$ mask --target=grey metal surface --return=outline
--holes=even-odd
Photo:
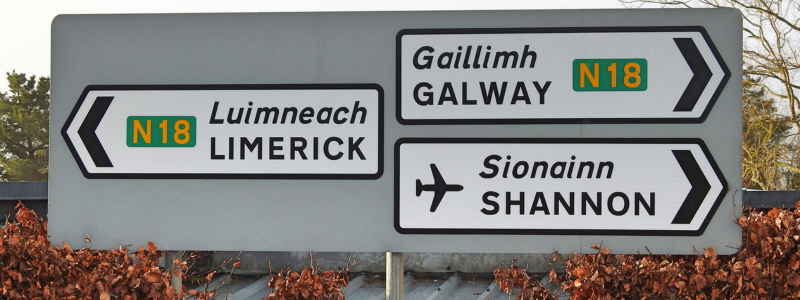
[[[458,275],[454,275],[449,278],[436,289],[432,294],[427,297],[427,300],[443,300],[452,295],[454,290],[461,284],[462,280]]]
[[[48,182],[44,181],[42,182],[0,182],[0,201],[7,200],[15,201],[18,200],[48,200]]]
[[[350,284],[357,284],[351,288],[348,285],[348,290],[345,290],[345,297],[349,299],[351,298],[356,299],[370,299],[379,298],[386,299],[386,282],[384,276],[376,275],[360,275]]]
[[[487,274],[475,275],[454,274],[450,275],[444,274],[437,277],[430,277],[430,275],[419,274],[420,278],[413,275],[406,275],[405,293],[404,300],[449,300],[472,299],[484,300],[497,299],[508,299],[508,295],[498,290],[498,286]],[[239,300],[258,300],[269,296],[272,290],[266,286],[271,276],[262,276],[238,277],[220,288],[215,299]],[[356,275],[344,291],[346,300],[386,300],[385,277],[381,275]],[[560,292],[559,288],[552,284],[548,284],[546,276],[543,282],[551,291]],[[570,297],[562,292],[556,295],[561,299]],[[219,283],[223,275],[211,281]]]
[[[800,200],[800,191],[766,191],[745,189],[741,192],[743,193],[743,205],[749,207],[760,209],[781,208],[795,208],[796,203]]]
[[[20,200],[25,207],[33,210],[41,217],[47,219],[48,215],[48,182],[0,182],[0,218],[8,217],[9,221],[13,221],[17,210],[15,208]]]
[[[263,279],[267,276],[234,276],[230,278],[225,278],[228,276],[224,274],[218,277],[222,277],[225,284],[220,285],[217,293],[214,294],[216,299],[230,299],[235,295],[242,291],[248,292],[257,287],[262,286]],[[250,287],[255,284],[253,288]]]
[[[268,284],[271,279],[271,276],[265,276],[237,291],[227,298],[229,300],[238,300],[257,299],[261,299],[260,295],[266,292],[267,296],[269,294],[268,290],[269,290]]]
[[[79,244],[88,232],[96,249],[111,249],[123,245],[143,246],[149,240],[165,250],[185,250],[427,252],[550,252],[554,247],[563,252],[591,252],[592,243],[608,245],[613,252],[645,252],[645,246],[655,253],[691,253],[694,248],[716,247],[723,254],[732,253],[740,241],[740,230],[729,207],[741,207],[740,189],[741,157],[739,146],[741,139],[741,18],[736,10],[658,10],[482,11],[438,12],[294,13],[116,15],[60,15],[52,23],[52,132],[59,132],[86,85],[175,84],[263,84],[378,83],[386,93],[383,176],[376,180],[90,180],[83,177],[62,136],[51,135],[50,215],[52,242]],[[553,137],[566,138],[603,137],[703,138],[728,181],[728,194],[702,237],[683,237],[472,235],[430,235],[398,234],[393,227],[393,143],[400,137]],[[404,28],[606,27],[613,26],[704,26],[733,75],[703,124],[631,124],[400,126],[395,117],[395,35]]]
[[[496,284],[496,281],[493,281],[488,287],[483,290],[481,294],[477,299],[478,300],[484,300],[495,299],[499,297],[497,296],[502,294],[500,290],[499,285]]]
[[[419,278],[415,278],[409,286],[405,291],[405,299],[429,299],[446,280],[441,279]]]
[[[563,266],[563,261],[552,261],[552,253],[422,253],[410,252],[403,253],[405,273],[445,273],[449,272],[472,273],[491,273],[495,268],[504,266],[510,263],[513,255],[519,265],[527,267],[530,272],[539,273],[546,273],[552,269]],[[251,251],[241,252],[220,251],[212,254],[209,266],[221,266],[225,261],[238,256],[242,265],[234,270],[239,274],[265,274],[270,272],[270,265],[275,272],[287,268],[298,270],[311,265],[308,252],[255,252]],[[384,273],[386,269],[386,253],[364,252],[347,253],[343,252],[313,252],[314,265],[319,265],[322,269],[337,270],[346,266],[349,258],[357,263],[349,271],[354,272]],[[230,272],[230,265],[225,265],[222,270]]]
[[[47,220],[48,212],[48,204],[47,200],[21,200],[22,203],[26,208],[34,210],[39,216]],[[17,211],[16,207],[18,203],[17,201],[0,201],[0,217],[8,217],[9,221],[13,221],[16,220],[15,217]]]
[[[217,290],[221,290],[225,285],[229,283],[229,277],[226,275],[220,276],[218,275],[206,284],[208,285],[193,283],[187,284],[187,290],[203,291],[207,289],[208,291]],[[190,300],[195,299],[194,297],[189,297]]]
[[[453,290],[449,293],[442,299],[449,300],[470,299],[479,297],[485,290],[493,284],[493,280],[484,278],[478,279],[472,279],[464,278],[459,284],[455,286]]]

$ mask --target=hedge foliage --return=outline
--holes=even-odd
[[[765,212],[750,210],[737,220],[743,229],[743,243],[735,255],[719,256],[713,248],[698,250],[696,255],[611,255],[609,249],[594,245],[596,253],[561,257],[565,262],[566,274],[549,273],[550,281],[559,284],[572,300],[608,299],[800,299],[800,210],[796,209],[775,209]],[[158,263],[163,252],[148,242],[148,247],[130,251],[124,247],[114,250],[73,249],[67,244],[52,247],[47,239],[47,222],[30,210],[19,205],[15,223],[7,223],[0,231],[0,279],[2,299],[185,299],[191,297],[198,300],[213,299],[214,292],[205,287],[200,291],[182,289],[178,291],[169,283],[172,276],[186,277],[187,261],[175,260],[172,268],[159,268]],[[313,265],[298,273],[285,270],[275,275],[270,283],[273,292],[268,299],[345,299],[342,291],[349,281],[347,270],[321,272]],[[495,278],[503,291],[516,294],[516,299],[555,299],[561,295],[554,294],[513,262],[509,267],[495,269]]]
[[[182,275],[180,264],[175,268],[170,270],[159,269],[158,262],[161,254],[152,243],[148,243],[148,249],[140,248],[132,253],[122,246],[118,250],[99,251],[86,249],[74,250],[66,243],[60,246],[52,247],[47,239],[47,223],[34,212],[18,204],[16,217],[17,221],[12,223],[6,222],[0,235],[0,282],[2,282],[2,298],[9,299],[99,299],[103,300],[118,299],[179,299],[178,292],[170,284],[171,272]]]
[[[147,249],[142,247],[132,253],[124,247],[114,250],[92,250],[85,248],[74,250],[66,243],[53,248],[47,238],[47,222],[33,211],[20,204],[16,206],[16,221],[5,225],[0,231],[0,282],[2,286],[1,299],[89,299],[112,300],[160,299],[169,300],[184,299],[203,300],[214,299],[218,291],[216,287],[210,287],[208,282],[215,276],[213,271],[205,275],[206,283],[196,290],[188,290],[183,286],[179,292],[171,284],[171,276],[180,276],[184,281],[189,264],[186,260],[175,259],[171,268],[159,268],[159,260],[163,254],[149,241]],[[312,259],[312,266],[306,268],[299,273],[284,270],[275,275],[269,285],[274,290],[268,299],[283,300],[324,299],[344,299],[342,291],[349,281],[347,272],[356,262],[350,261],[344,270],[319,272],[319,267],[314,267]],[[239,267],[241,262],[234,262],[233,267]],[[91,243],[89,235],[85,242]]]
[[[549,273],[550,282],[559,283],[564,292],[568,293],[571,300],[620,299],[800,299],[800,212],[796,209],[773,209],[767,212],[748,210],[737,222],[743,229],[743,242],[736,255],[719,256],[713,248],[699,250],[697,255],[611,255],[609,249],[593,245],[597,253],[581,255],[577,254],[564,258],[566,265],[566,275],[558,275],[554,270]],[[509,267],[495,269],[495,278],[502,289],[508,293],[518,290],[516,299],[556,299],[557,295],[543,289],[541,283],[528,277],[523,270],[513,264]]]

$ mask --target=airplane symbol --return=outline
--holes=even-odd
[[[434,195],[430,210],[430,212],[435,212],[441,201],[445,193],[449,191],[459,191],[463,190],[463,186],[455,184],[447,184],[444,180],[438,169],[435,164],[430,164],[431,170],[434,177],[434,184],[422,184],[421,180],[419,179],[416,180],[416,194],[418,198],[421,195],[422,191],[430,191],[434,192]]]

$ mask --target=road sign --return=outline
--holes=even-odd
[[[215,85],[139,86],[90,86],[85,89],[61,132],[86,178],[244,178],[371,179],[380,178],[382,171],[382,123],[383,93],[379,85]]]
[[[702,140],[696,139],[400,139],[395,146],[395,228],[399,233],[444,234],[597,234],[620,235],[701,235],[727,191],[727,183]]]
[[[397,36],[397,120],[404,124],[507,124],[530,123],[665,123],[704,122],[731,73],[703,27],[581,27],[574,28],[444,29],[414,29],[401,31]]]
[[[710,246],[729,255],[741,241],[741,228],[735,224],[741,189],[741,14],[735,9],[693,10],[593,10],[117,15],[65,15],[53,20],[51,132],[67,131],[51,139],[49,233],[54,244],[82,245],[88,232],[94,249],[116,249],[121,245],[144,246],[148,240],[166,250],[531,253],[536,252],[591,252],[592,243],[608,245],[613,253],[687,253]],[[574,154],[576,169],[583,162],[595,162],[595,177],[601,162],[614,162],[612,178],[572,179],[536,178],[502,178],[506,160],[512,177],[517,161],[565,163],[565,178]],[[486,147],[499,143],[498,176],[483,180]],[[395,174],[406,176],[400,182],[401,208],[395,211]],[[684,172],[678,158],[696,162],[702,173]],[[549,215],[539,208],[530,213],[538,191],[547,202]],[[417,85],[420,101],[432,93],[433,105],[420,105],[412,98]],[[481,213],[495,208],[482,199],[488,191],[498,207],[494,216]],[[416,154],[397,153],[393,145],[400,140]],[[567,204],[574,192],[573,216],[555,195],[557,191]],[[557,150],[545,157],[531,151],[547,146]],[[416,62],[424,67],[430,55],[431,69],[416,69],[413,56],[421,49]],[[525,199],[524,215],[514,203],[523,191]],[[299,112],[295,123],[282,115],[293,108]],[[365,121],[351,116],[357,107],[366,110]],[[381,89],[389,94],[381,120]],[[506,192],[511,192],[511,215],[506,215]],[[492,97],[489,106],[484,102],[480,83]],[[443,139],[444,143],[416,143],[417,139]],[[489,143],[459,143],[465,139],[488,139]],[[685,202],[692,215],[677,214]],[[394,214],[399,212],[401,231],[396,230]],[[620,228],[621,219],[638,227]],[[432,234],[452,227],[462,231]],[[536,220],[553,220],[545,228]],[[634,230],[632,238],[620,230]]]

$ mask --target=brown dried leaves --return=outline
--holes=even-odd
[[[610,255],[608,249],[593,245],[597,253],[583,255],[575,254],[564,259],[566,263],[566,274],[560,276],[554,271],[550,271],[551,282],[560,283],[562,289],[571,295],[572,300],[596,299],[800,299],[800,227],[800,211],[787,209],[774,209],[767,212],[749,211],[737,221],[743,228],[743,244],[736,255],[718,256],[712,247],[695,256],[661,255]],[[511,276],[506,275],[521,269],[509,268],[494,271],[503,291],[517,283],[522,274]],[[554,296],[542,295],[518,299],[549,299]]]
[[[74,250],[65,242],[62,247],[53,248],[47,240],[47,223],[34,212],[20,204],[16,216],[17,222],[7,223],[0,235],[0,281],[2,285],[2,299],[168,299],[182,299],[170,284],[171,272],[162,272],[157,265],[161,254],[151,242],[148,250],[140,249],[132,254],[122,247],[118,250],[99,251],[86,249]]]
[[[516,258],[512,258],[511,266],[507,268],[499,268],[494,271],[495,280],[500,286],[501,291],[510,294],[518,289],[520,294],[515,297],[515,300],[530,299],[551,299],[553,296],[549,290],[543,286],[540,281],[532,278],[527,274],[526,269],[520,268],[516,265]],[[551,271],[550,277],[555,276],[555,271]],[[580,284],[579,280],[573,283],[579,285]]]
[[[302,300],[306,299],[325,300],[345,300],[343,290],[349,282],[349,277],[346,272],[353,265],[349,265],[349,267],[340,271],[326,271],[319,273],[319,267],[307,267],[299,273],[288,270],[283,270],[272,277],[268,285],[273,291],[268,298],[261,298],[271,300]]]

